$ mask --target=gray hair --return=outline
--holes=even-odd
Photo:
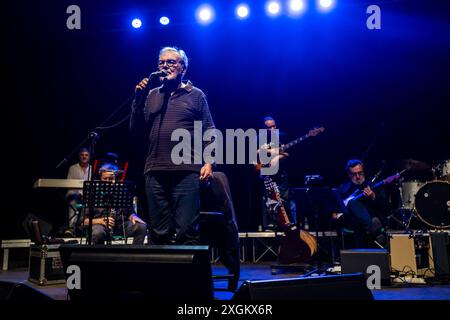
[[[174,52],[178,54],[181,58],[181,62],[186,70],[188,67],[188,58],[186,54],[183,50],[176,47],[165,47],[160,50],[159,55],[160,56],[164,53],[168,51]]]

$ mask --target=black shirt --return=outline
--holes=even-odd
[[[372,189],[376,196],[374,201],[364,196],[357,200],[363,203],[371,214],[375,215],[383,219],[389,211],[389,206],[384,188],[381,187],[376,189]],[[363,191],[363,190],[367,185],[367,183],[360,185],[353,184],[352,182],[348,182],[339,186],[338,191],[341,200],[344,200],[354,193],[357,190]]]
[[[163,86],[150,90],[143,109],[133,103],[131,121],[131,128],[138,121],[137,117],[143,117],[148,126],[149,141],[144,173],[152,171],[165,171],[182,170],[199,172],[202,166],[202,154],[196,153],[197,159],[200,159],[200,163],[194,163],[194,155],[197,151],[194,147],[194,121],[201,121],[203,134],[208,129],[214,129],[215,127],[210,113],[205,94],[199,89],[194,87],[189,80],[183,88],[179,88],[171,94],[165,91]],[[180,143],[181,139],[177,141],[171,141],[172,133],[177,129],[185,129],[190,134],[191,140],[191,154],[187,155],[188,163],[174,164],[171,158],[171,154],[174,147]],[[202,142],[202,151],[204,147],[207,143]]]

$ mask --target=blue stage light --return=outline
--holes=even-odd
[[[132,20],[132,24],[131,22],[133,28],[137,29],[141,27],[142,25],[142,21],[140,19],[136,18]]]
[[[272,16],[276,16],[280,14],[281,12],[281,6],[280,2],[276,1],[270,1],[266,3],[266,10],[268,15]]]
[[[306,8],[306,4],[304,0],[290,0],[289,3],[289,14],[292,15],[299,15],[304,12]]]
[[[165,16],[164,16],[160,18],[159,22],[163,25],[168,25],[170,22],[169,18]]]
[[[329,11],[334,8],[335,4],[336,6],[336,1],[334,0],[318,0],[318,9],[323,12],[325,12]]]
[[[243,19],[248,17],[250,12],[248,5],[244,4],[241,4],[236,7],[236,14],[239,19]]]
[[[212,22],[214,18],[215,15],[214,10],[210,5],[203,5],[198,8],[196,13],[197,21],[202,24],[208,24]]]

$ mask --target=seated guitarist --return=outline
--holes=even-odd
[[[362,161],[355,159],[347,161],[346,170],[350,182],[340,185],[338,189],[339,194],[344,203],[344,214],[341,220],[343,221],[344,227],[348,228],[354,233],[355,239],[355,247],[360,248],[366,247],[375,240],[378,244],[384,246],[386,242],[384,231],[385,219],[389,210],[388,202],[383,187],[373,190],[371,188],[366,180],[364,168]],[[353,196],[363,193],[363,196],[356,199],[352,200]]]
[[[296,224],[295,203],[292,199],[289,189],[289,180],[288,173],[286,169],[288,154],[287,152],[281,152],[272,158],[270,162],[271,166],[275,165],[275,161],[279,163],[279,168],[277,174],[271,176],[272,180],[277,183],[284,206],[291,222]],[[263,191],[262,208],[262,221],[264,230],[274,230],[278,229],[277,222],[277,213],[272,212],[271,199]],[[277,129],[276,123],[273,117],[268,116],[264,118],[264,125],[267,130],[272,130]],[[280,130],[279,135],[279,144],[281,145],[287,142],[286,134]]]

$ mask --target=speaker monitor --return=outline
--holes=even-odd
[[[390,278],[391,270],[390,265],[389,254],[387,250],[383,249],[351,249],[349,250],[340,250],[341,264],[341,270],[342,274],[361,273],[367,276],[372,275],[367,273],[369,267],[374,265],[380,267],[381,285],[387,286],[391,284]]]
[[[356,274],[338,275],[316,277],[294,278],[274,279],[270,280],[248,281],[243,283],[232,299],[234,301],[264,300],[373,300],[373,296],[371,291],[367,287],[364,275],[360,273]]]
[[[450,236],[448,232],[430,232],[432,247],[433,260],[435,269],[435,273],[436,277],[441,278],[450,278]]]
[[[53,299],[45,294],[39,291],[24,283],[17,283],[6,281],[0,281],[0,301],[9,301],[13,302],[30,301],[42,302],[47,301],[52,301]]]
[[[163,245],[145,246],[116,245],[110,246],[61,245],[60,251],[65,272],[70,265],[75,265],[79,267],[81,289],[69,289],[70,300],[108,299],[115,300],[123,299],[158,300],[175,300],[179,299],[197,301],[210,300],[214,299],[211,267],[208,246],[167,246]],[[73,283],[75,278],[70,278],[68,282]],[[66,278],[73,275],[66,272]]]

